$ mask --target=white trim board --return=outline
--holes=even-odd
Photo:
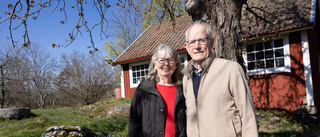
[[[308,39],[307,31],[303,31],[302,30],[301,35],[302,50],[303,56],[304,69],[305,81],[306,88],[307,104],[309,106],[314,106],[314,102],[313,87],[312,75],[311,66],[309,50]]]
[[[124,75],[123,70],[123,66],[121,65],[120,64],[121,68],[121,73],[120,71],[121,75],[120,73],[121,87],[121,98],[125,98],[125,89],[124,86],[125,88],[124,83],[124,77],[123,73]]]

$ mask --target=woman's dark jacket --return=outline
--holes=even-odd
[[[165,127],[164,122],[165,113],[163,100],[159,92],[157,91],[155,82],[146,80],[140,83],[135,92],[132,101],[130,111],[129,133],[129,137],[164,137],[164,131]],[[186,137],[186,116],[185,112],[186,108],[185,103],[185,99],[183,94],[182,87],[178,86],[177,87],[174,109],[174,115],[175,133],[175,137]]]

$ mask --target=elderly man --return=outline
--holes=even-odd
[[[195,21],[186,31],[186,40],[185,47],[192,58],[192,59],[189,63],[182,71],[184,75],[183,80],[183,85],[184,95],[186,99],[186,104],[187,108],[186,112],[187,118],[187,135],[191,137],[254,137],[258,136],[258,128],[255,113],[255,109],[253,104],[251,92],[245,78],[245,76],[241,66],[236,62],[215,57],[212,51],[213,43],[211,28],[208,24],[199,21]]]

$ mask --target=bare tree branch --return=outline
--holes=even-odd
[[[246,6],[245,9],[254,15],[255,18],[256,16],[256,20],[261,20],[273,26],[274,27],[280,27],[276,25],[266,18],[266,16],[272,16],[273,18],[272,14],[260,8],[256,7],[249,7],[249,6],[246,1],[244,4]],[[257,14],[257,12],[252,9],[255,9],[264,13],[266,14],[268,14],[263,17]],[[256,21],[257,24],[259,21]]]

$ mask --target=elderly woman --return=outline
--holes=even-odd
[[[181,68],[179,60],[178,55],[172,47],[162,44],[160,44],[155,51],[150,64],[149,73],[144,81],[140,83],[135,92],[132,100],[130,112],[129,135],[131,137],[182,137],[186,136],[186,130],[185,99],[183,95],[182,88],[182,79]]]

